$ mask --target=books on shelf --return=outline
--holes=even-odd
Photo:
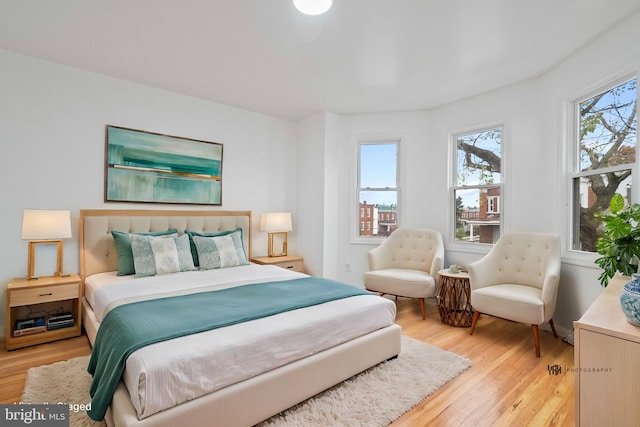
[[[20,319],[16,321],[16,324],[13,332],[13,336],[15,337],[43,332],[47,330],[44,317],[38,317],[36,318]]]
[[[72,314],[69,312],[65,312],[63,313],[57,313],[49,315],[47,323],[47,329],[49,330],[62,329],[60,328],[72,327],[76,324]]]
[[[45,332],[48,330],[55,330],[75,326],[75,320],[71,312],[65,312],[63,313],[57,313],[49,315],[47,319],[43,317],[30,318],[17,320],[13,332],[13,336],[16,337],[38,333]]]

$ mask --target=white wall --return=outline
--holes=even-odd
[[[562,181],[557,189],[558,211],[558,228],[566,245],[568,241],[568,221],[569,215],[567,202],[568,187],[566,178],[568,171],[566,158],[569,154],[567,149],[569,105],[569,101],[588,94],[618,79],[640,71],[640,13],[635,13],[611,31],[592,41],[584,48],[561,63],[541,77],[541,109],[542,137],[546,140],[555,141],[559,160],[559,170]],[[597,280],[601,270],[596,267],[593,261],[597,256],[586,256],[570,251],[565,246],[561,286],[559,290],[559,311],[557,319],[565,325],[569,325],[571,320],[578,319],[602,290]],[[640,174],[635,174],[633,185],[633,202],[640,202]]]
[[[325,191],[324,172],[325,165],[324,152],[326,133],[325,125],[327,118],[325,113],[319,113],[300,122],[298,126],[298,141],[299,147],[296,160],[297,176],[296,180],[297,196],[297,217],[294,221],[294,230],[297,229],[300,250],[299,254],[304,255],[304,266],[307,273],[318,276],[323,276],[324,252],[324,195]],[[289,251],[292,255],[297,253]]]
[[[252,210],[254,214],[254,255],[266,255],[266,234],[257,230],[260,213],[267,211],[294,210],[296,205],[296,125],[291,122],[123,81],[0,50],[0,142],[3,152],[0,158],[0,198],[2,205],[0,227],[3,238],[0,244],[0,293],[4,296],[7,284],[12,278],[26,276],[27,244],[20,237],[23,208],[71,209],[73,223],[73,238],[64,242],[64,271],[78,271],[77,222],[80,208],[108,208]],[[221,207],[190,205],[173,206],[149,204],[103,203],[104,176],[105,128],[109,124],[215,142],[223,143],[223,203]],[[46,249],[37,253],[36,264],[45,268],[35,274],[53,273],[55,261],[48,260],[53,255]],[[295,233],[290,238],[290,251],[297,252]],[[4,325],[4,302],[0,309],[0,323]]]
[[[566,159],[567,134],[566,130],[568,102],[612,79],[638,70],[640,59],[640,12],[571,56],[540,77],[426,111],[377,114],[340,115],[340,150],[335,160],[339,167],[340,180],[338,202],[339,216],[337,258],[338,279],[362,287],[362,275],[367,269],[367,252],[376,245],[355,244],[351,242],[355,194],[356,140],[363,136],[388,136],[401,138],[400,206],[402,226],[429,227],[440,230],[447,241],[446,264],[455,263],[466,265],[482,256],[487,250],[480,248],[465,249],[450,242],[450,212],[448,187],[448,146],[450,133],[491,124],[505,124],[504,193],[505,231],[528,230],[560,233],[564,242],[562,275],[554,323],[564,332],[572,330],[572,321],[578,319],[601,291],[597,278],[599,271],[593,263],[594,257],[567,252],[568,185]],[[639,200],[639,185],[635,185],[635,201]],[[345,271],[348,263],[351,272]]]
[[[166,206],[103,203],[104,167],[104,126],[110,124],[224,143],[223,206],[215,209],[251,209],[254,213],[254,255],[266,254],[266,236],[256,228],[261,212],[287,210],[293,213],[294,229],[289,238],[289,253],[305,255],[305,265],[312,274],[324,275],[362,286],[362,273],[367,270],[367,253],[373,246],[352,243],[351,217],[355,201],[356,138],[381,136],[401,138],[401,225],[441,229],[447,241],[447,263],[467,264],[483,255],[484,250],[462,250],[449,242],[448,144],[450,132],[496,123],[505,124],[505,230],[533,230],[558,232],[566,239],[567,218],[566,119],[567,101],[615,77],[637,70],[640,58],[640,12],[538,78],[425,111],[344,115],[322,112],[296,124],[266,116],[70,68],[0,50],[0,142],[5,153],[0,158],[2,229],[0,289],[12,278],[26,275],[26,243],[19,239],[23,208],[70,208],[75,219],[80,208],[166,208]],[[593,257],[581,257],[568,252],[565,245],[556,325],[567,330],[600,292]],[[77,242],[75,238],[65,242],[65,271],[77,271]]]

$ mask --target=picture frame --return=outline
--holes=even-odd
[[[222,174],[223,144],[115,126],[107,124],[106,129],[105,160],[105,202],[126,202],[213,205],[222,205]]]

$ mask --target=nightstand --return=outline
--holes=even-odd
[[[7,286],[6,327],[6,348],[9,350],[77,336],[81,335],[81,280],[78,274],[72,274],[66,277],[51,276],[28,280],[24,278],[13,279]],[[25,328],[20,332],[16,332],[16,322],[28,319],[34,319],[43,316],[46,327]],[[50,314],[58,314],[64,312],[70,312],[73,322],[61,319],[57,324],[58,328],[54,329],[46,324]],[[72,322],[72,327],[66,324]],[[47,329],[42,332],[38,329]]]
[[[250,261],[258,264],[267,265],[273,265],[298,272],[304,273],[303,261],[303,257],[299,256],[285,256],[273,257],[264,256],[260,257],[254,257],[250,259]]]

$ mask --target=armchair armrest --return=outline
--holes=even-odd
[[[390,263],[391,257],[390,250],[385,246],[387,245],[382,244],[368,252],[368,259],[369,267],[370,271],[381,270],[391,267]]]
[[[438,283],[438,272],[444,268],[444,247],[440,247],[435,253],[432,261],[431,268],[429,273],[431,277],[433,277]]]
[[[554,259],[548,263],[546,273],[543,284],[541,298],[544,303],[550,308],[550,312],[553,313],[557,298],[557,290],[559,283],[559,279],[561,264],[559,259]]]
[[[477,289],[498,283],[496,272],[496,264],[491,257],[488,255],[468,265],[468,271],[471,290]]]

